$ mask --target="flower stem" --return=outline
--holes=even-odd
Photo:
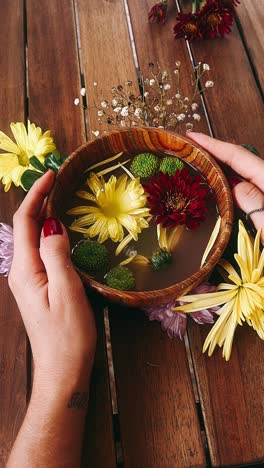
[[[193,14],[197,12],[197,0],[192,0],[192,14]]]

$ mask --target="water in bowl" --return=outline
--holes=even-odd
[[[216,222],[218,214],[215,200],[213,198],[207,201],[208,210],[205,221],[201,223],[200,227],[196,230],[192,231],[183,228],[178,241],[172,251],[172,263],[164,270],[158,271],[154,270],[150,264],[144,265],[131,262],[127,266],[133,273],[135,277],[136,283],[135,291],[148,291],[162,289],[184,280],[200,269],[201,260]],[[104,244],[109,251],[110,263],[109,269],[117,266],[135,252],[148,258],[159,248],[157,236],[157,227],[153,218],[148,229],[143,229],[137,241],[132,240],[124,250],[116,257],[115,251],[118,244],[108,239]],[[84,239],[84,235],[70,230],[68,231],[72,248],[79,242]],[[67,209],[76,206],[88,204],[94,205],[93,203],[82,199],[74,195]],[[183,162],[188,169],[189,174],[194,176],[200,174],[193,166],[186,162]],[[68,226],[79,216],[73,216],[65,215],[64,224]],[[105,284],[105,271],[92,277],[103,284]],[[134,157],[139,152],[131,153],[122,154],[121,162]],[[112,173],[117,177],[124,174],[123,168],[119,168]],[[85,182],[78,188],[81,190],[89,190]],[[110,178],[111,172],[104,176],[106,182]],[[164,157],[166,154],[153,153],[160,157]],[[148,183],[148,179],[142,179],[142,182]],[[202,184],[207,184],[204,176]],[[86,179],[88,174],[85,174],[85,181]],[[129,162],[127,166],[129,169]],[[101,166],[98,171],[102,169]]]

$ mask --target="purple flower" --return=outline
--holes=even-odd
[[[160,322],[162,330],[167,332],[168,336],[171,338],[178,336],[182,340],[185,334],[187,325],[187,315],[191,316],[193,320],[199,324],[210,323],[214,323],[213,313],[218,311],[219,307],[216,307],[188,314],[183,313],[171,310],[178,305],[184,305],[184,301],[177,301],[146,308],[144,310],[150,321],[156,320]],[[216,286],[209,283],[203,283],[192,290],[190,294],[201,294],[213,292],[216,290]]]
[[[10,226],[4,223],[0,223],[0,274],[4,274],[6,277],[9,273],[11,268],[13,257],[13,228]]]
[[[187,318],[187,314],[178,312],[171,309],[175,306],[175,302],[170,302],[168,303],[149,307],[144,309],[144,310],[150,321],[156,320],[161,322],[161,327],[163,331],[167,331],[168,336],[171,338],[178,336],[182,340],[186,332]]]

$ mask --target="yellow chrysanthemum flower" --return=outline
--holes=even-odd
[[[43,135],[41,128],[36,126],[28,121],[28,132],[23,122],[11,123],[10,127],[16,142],[14,142],[4,133],[0,130],[0,149],[6,151],[6,153],[0,153],[0,178],[5,186],[4,190],[7,192],[13,182],[16,186],[20,185],[21,178],[26,169],[34,170],[33,166],[30,165],[30,157],[35,156],[43,163],[46,155],[56,149],[53,139],[50,135],[51,131],[46,131]]]
[[[103,177],[99,178],[96,174],[92,174],[87,180],[87,184],[92,192],[82,191],[77,192],[78,196],[95,203],[95,206],[80,206],[70,209],[67,213],[73,215],[84,215],[73,222],[70,228],[75,231],[83,233],[88,237],[92,238],[98,236],[98,240],[101,244],[109,238],[115,242],[119,242],[123,240],[124,236],[124,228],[129,232],[123,242],[123,247],[132,239],[137,240],[139,234],[143,228],[149,227],[148,221],[145,218],[149,216],[149,209],[145,207],[147,199],[138,177],[129,181],[127,175],[122,175],[117,179],[113,174],[106,183]]]
[[[260,240],[261,230],[259,230],[254,241],[249,236],[242,222],[243,221],[239,221],[238,250],[234,257],[240,270],[240,276],[230,263],[222,259],[219,263],[225,272],[223,275],[228,276],[229,283],[222,283],[218,286],[217,291],[213,293],[194,295],[181,296],[178,300],[190,303],[184,306],[175,307],[175,310],[180,310],[186,312],[193,312],[221,305],[223,306],[217,312],[220,316],[206,338],[203,349],[203,353],[209,348],[208,355],[212,354],[217,344],[221,347],[223,346],[223,357],[228,361],[230,357],[235,330],[238,324],[241,325],[246,321],[249,326],[252,326],[262,340],[264,340],[264,249],[260,250]]]

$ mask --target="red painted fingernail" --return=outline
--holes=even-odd
[[[62,225],[61,224],[57,219],[51,217],[46,219],[43,225],[43,233],[44,237],[47,237],[53,235],[62,235],[63,233]]]
[[[228,176],[228,180],[229,184],[232,189],[237,185],[243,181],[244,180],[236,176]]]

